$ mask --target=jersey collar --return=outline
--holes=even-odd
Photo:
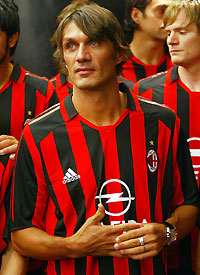
[[[178,80],[179,79],[178,70],[178,65],[176,65],[171,68],[171,69],[167,71],[166,78],[166,82],[170,84]]]
[[[64,116],[66,121],[68,121],[74,118],[78,113],[75,108],[72,102],[72,94],[68,96],[61,102],[60,106],[61,112],[62,112]],[[119,89],[121,92],[125,92],[127,95],[127,106],[126,108],[134,111],[138,111],[141,110],[140,107],[138,99],[134,94],[133,96],[130,90],[126,85],[125,83],[121,82],[119,84]]]
[[[12,81],[17,83],[21,85],[23,83],[26,73],[25,69],[23,68],[18,64],[14,64],[13,70],[11,74],[10,78]]]

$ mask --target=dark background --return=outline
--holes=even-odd
[[[21,31],[19,40],[15,55],[13,57],[14,60],[25,68],[33,73],[50,78],[57,73],[57,69],[53,62],[52,55],[52,51],[50,41],[50,39],[53,34],[55,28],[57,16],[64,7],[72,2],[69,0],[15,0],[15,3],[19,6],[20,26]],[[124,4],[125,0],[95,0],[95,2],[102,6],[111,10],[115,14],[119,21],[123,27],[124,9]]]

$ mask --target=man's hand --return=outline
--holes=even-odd
[[[90,255],[91,256],[104,256],[127,257],[127,255],[124,255],[119,251],[114,248],[116,242],[116,238],[125,231],[132,230],[134,231],[136,229],[141,228],[142,224],[136,223],[130,223],[118,225],[112,226],[114,225],[101,225],[101,221],[105,215],[105,210],[103,205],[99,204],[96,214],[87,220],[84,225],[80,228],[76,234],[72,236],[73,240],[73,246],[74,252],[72,256],[73,258],[77,258]]]
[[[18,142],[18,141],[14,136],[4,135],[0,135],[0,155],[3,155],[10,154],[10,159],[14,160],[15,158],[15,154],[17,150]]]
[[[124,256],[129,257],[135,260],[142,260],[151,257],[156,256],[166,244],[167,240],[166,239],[166,228],[164,225],[157,223],[150,223],[148,224],[143,224],[143,227],[139,228],[135,230],[131,230],[117,237],[115,247],[116,250],[120,251],[120,253]]]
[[[133,231],[144,226],[140,223],[129,223],[117,225],[101,225],[101,221],[105,215],[105,208],[100,204],[96,213],[86,221],[83,225],[74,235],[65,238],[63,237],[52,236],[45,232],[37,228],[31,227],[15,231],[11,233],[12,240],[14,249],[21,255],[44,260],[51,260],[77,258],[88,256],[104,256],[127,257],[127,255],[123,255],[120,251],[115,249],[114,247],[117,237],[125,231]]]

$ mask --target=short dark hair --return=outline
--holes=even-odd
[[[132,8],[135,8],[139,9],[144,15],[146,7],[152,0],[126,0],[125,3],[125,14],[124,25],[124,29],[126,33],[132,35],[134,32],[138,27],[138,25],[132,20],[131,15]]]
[[[20,31],[20,26],[19,19],[18,8],[16,4],[15,4],[13,0],[0,0],[0,27],[1,31],[6,33],[7,39],[8,40],[13,34],[18,33],[19,35]],[[18,40],[15,45],[15,46],[10,49],[10,55],[12,56],[14,53],[16,49],[17,44]]]
[[[63,35],[63,31],[65,27],[69,22],[73,21],[89,38],[94,39],[101,40],[105,38],[109,39],[113,44],[115,50],[120,51],[128,51],[129,47],[124,37],[124,34],[120,24],[114,15],[111,11],[100,6],[95,3],[89,3],[91,4],[86,4],[72,11],[66,10],[66,14],[61,21],[55,32],[54,39],[56,39],[57,48],[54,54],[54,58],[62,60],[63,66],[61,67],[66,68],[65,63],[63,55],[62,43]],[[121,73],[122,62],[116,66],[117,73]]]

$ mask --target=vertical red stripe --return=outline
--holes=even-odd
[[[19,140],[23,127],[24,120],[25,104],[25,83],[22,83],[22,84],[19,89],[18,85],[14,84],[13,85],[12,94],[11,113],[11,135],[13,136],[18,140]]]
[[[135,68],[132,61],[132,58],[130,58],[123,66],[123,76],[124,78],[132,81],[134,82],[138,81],[136,79]]]
[[[35,112],[35,116],[39,115],[41,113],[45,110],[45,97],[42,93],[37,90],[36,91],[36,99]]]
[[[131,134],[131,140],[133,160],[134,175],[135,183],[136,210],[137,216],[137,222],[142,222],[144,218],[149,222],[151,222],[150,207],[149,197],[148,184],[146,162],[146,145],[145,136],[144,117],[142,113],[133,113],[130,119],[130,128],[132,129]],[[148,275],[153,275],[153,259],[149,259],[141,261],[141,275],[146,275],[148,269]]]
[[[115,128],[114,126],[109,126],[107,127],[103,127],[100,131],[101,139],[104,153],[105,163],[105,170],[106,180],[118,179],[119,181],[120,177],[119,164],[117,148]],[[129,274],[129,267],[128,260],[126,259],[118,259],[114,258],[113,261],[114,265],[114,269],[115,275],[128,274]],[[122,192],[121,185],[119,182],[115,181],[114,180],[114,184],[108,184],[107,187],[107,194],[111,194],[120,193]],[[114,213],[119,213],[123,212],[123,203],[121,202],[113,202],[108,205],[109,212]],[[120,223],[124,220],[124,215],[120,215],[122,216],[110,216],[110,222],[117,221]]]

